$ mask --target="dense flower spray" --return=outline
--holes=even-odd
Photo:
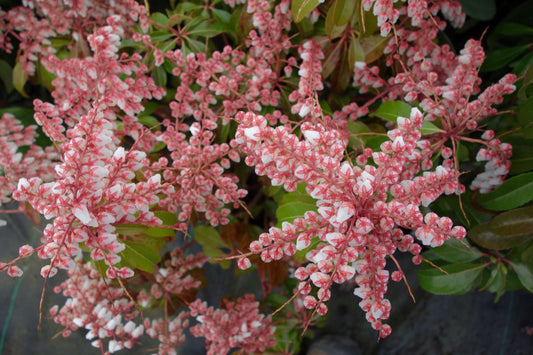
[[[187,333],[205,338],[208,354],[225,354],[238,347],[246,354],[276,346],[276,321],[264,304],[251,295],[222,301],[220,309],[195,297],[198,289],[206,285],[201,271],[206,262],[219,263],[234,260],[240,269],[257,268],[261,282],[281,286],[253,263],[288,264],[277,277],[297,279],[294,297],[298,310],[311,309],[305,328],[314,314],[326,315],[334,283],[351,285],[369,324],[385,339],[392,331],[387,323],[392,305],[386,296],[389,281],[406,279],[394,256],[396,252],[410,252],[414,264],[422,263],[422,248],[442,246],[446,240],[465,238],[466,229],[427,209],[440,196],[464,193],[457,147],[460,142],[478,143],[477,161],[486,162],[485,170],[471,181],[470,188],[485,194],[503,182],[509,171],[512,148],[484,126],[483,120],[500,112],[495,106],[515,90],[516,76],[508,73],[496,84],[482,86],[478,73],[485,57],[480,40],[469,40],[457,55],[448,45],[438,45],[437,35],[448,23],[459,28],[466,21],[458,1],[422,1],[364,0],[339,31],[340,40],[315,35],[310,29],[331,7],[331,0],[301,16],[289,0],[225,0],[223,4],[179,4],[169,14],[155,13],[134,1],[26,1],[23,6],[0,12],[0,50],[13,51],[18,41],[17,75],[34,76],[37,67],[54,78],[48,83],[52,100],[34,99],[34,119],[50,143],[46,149],[34,144],[39,131],[36,125],[22,126],[11,113],[0,117],[0,204],[19,200],[22,212],[36,211],[49,221],[38,246],[21,246],[18,258],[0,265],[11,277],[23,275],[16,262],[33,254],[49,262],[40,271],[45,280],[66,269],[67,279],[54,290],[68,298],[64,305],[51,308],[52,319],[64,328],[63,335],[85,328],[87,339],[104,354],[132,348],[145,335],[157,340],[159,354],[174,354]],[[362,132],[383,139],[372,147],[354,143],[353,124],[363,123],[379,102],[402,100],[409,109],[374,132]],[[277,225],[264,209],[252,208],[276,186],[284,194],[302,190],[311,201],[306,209]],[[351,63],[339,66],[349,68],[345,100],[334,101],[339,85],[333,85],[324,71],[345,52],[344,39],[352,41]],[[143,309],[162,307],[162,315],[143,317]],[[375,20],[375,33],[365,33],[364,17]],[[164,249],[177,238],[185,238],[184,247]],[[192,236],[203,248],[203,253],[192,254]],[[192,233],[198,225],[209,232],[207,237]],[[395,270],[386,269],[387,259],[397,262]],[[68,43],[54,44],[58,36],[68,38]]]

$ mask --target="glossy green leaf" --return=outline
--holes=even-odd
[[[330,7],[326,16],[325,24],[324,29],[326,34],[330,39],[334,39],[340,37],[344,32],[346,28],[346,24],[344,25],[339,25],[335,23],[334,18],[334,8]]]
[[[424,135],[430,135],[435,133],[444,132],[444,131],[431,122],[429,121],[424,121],[421,128],[420,127],[420,132]]]
[[[160,123],[156,117],[149,115],[144,115],[140,117],[139,116],[138,122],[149,128],[155,127],[156,126],[160,124]]]
[[[496,14],[496,4],[495,0],[459,0],[462,6],[462,10],[469,16],[475,19],[485,21],[492,19]]]
[[[493,71],[504,67],[520,56],[524,53],[529,50],[529,44],[527,45],[518,46],[514,47],[504,48],[492,51],[488,53],[481,67],[481,71]]]
[[[471,290],[476,280],[482,271],[486,266],[483,264],[468,264],[454,264],[441,267],[447,273],[443,273],[440,269],[431,269],[421,270],[417,272],[418,279],[421,286],[425,290],[435,294],[446,295],[459,295],[464,294]]]
[[[530,246],[526,248],[521,252],[520,259],[524,264],[533,264],[533,245],[530,245]]]
[[[176,233],[175,229],[170,228],[160,227],[149,227],[144,234],[154,237],[162,238],[167,237],[174,237]]]
[[[12,72],[13,87],[24,97],[28,97],[28,96],[24,90],[24,86],[26,83],[28,78],[27,73],[22,70],[22,64],[21,62],[17,62]]]
[[[333,9],[333,19],[334,23],[338,26],[345,26],[350,20],[354,13],[356,7],[357,1],[351,0],[335,0],[331,6]]]
[[[510,263],[513,269],[516,273],[519,279],[522,284],[529,292],[533,292],[533,271],[531,267],[525,264],[514,262]]]
[[[498,265],[492,269],[489,278],[485,283],[479,290],[485,290],[493,293],[497,293],[497,294],[495,303],[499,298],[505,291],[506,277],[501,267]]]
[[[365,61],[365,57],[364,50],[359,41],[359,39],[352,35],[348,53],[348,59],[350,67],[350,73],[354,73],[354,67],[356,62],[363,62]]]
[[[213,16],[217,21],[229,24],[231,19],[231,13],[230,13],[227,11],[215,8],[212,9]]]
[[[365,138],[373,137],[367,134],[367,136],[359,134],[363,133],[367,133],[371,132],[370,128],[362,122],[358,121],[349,121],[347,126],[347,130],[351,133],[350,134],[348,145],[351,148],[355,150],[364,147]]]
[[[519,89],[518,94],[518,98],[521,100],[525,100],[529,97],[528,93],[528,89],[533,83],[533,64],[530,64],[525,73],[525,78],[524,76],[522,87]]]
[[[158,218],[164,223],[162,224],[168,226],[172,226],[179,221],[177,217],[176,214],[172,213],[168,211],[160,210],[162,211],[154,211],[154,215]]]
[[[508,22],[504,22],[496,27],[493,31],[492,35],[504,36],[511,37],[533,35],[533,27],[528,26],[518,23]]]
[[[167,74],[163,67],[159,66],[160,67],[154,67],[152,71],[151,76],[153,79],[155,84],[160,87],[166,87],[167,81]]]
[[[213,37],[222,33],[230,30],[229,24],[221,23],[212,23],[205,21],[203,21],[189,30],[188,33],[190,35],[206,37],[208,38]]]
[[[333,71],[337,68],[341,56],[342,48],[342,41],[337,41],[339,42],[329,44],[324,51],[325,58],[322,64],[322,69],[323,67],[322,74],[323,78],[326,78],[333,73]]]
[[[480,246],[484,248],[495,250],[499,250],[512,248],[517,246],[525,242],[529,239],[531,239],[531,235],[505,236],[498,235],[491,231],[488,223],[483,223],[485,224],[480,224],[471,229],[468,233],[468,239]]]
[[[381,144],[390,139],[386,136],[380,136],[382,135],[378,136],[372,137],[367,140],[365,146],[375,151],[379,151],[380,149]]]
[[[482,254],[478,249],[472,246],[469,246],[466,240],[461,241],[454,239],[450,239],[445,242],[442,246],[430,249],[441,259],[451,263],[464,263],[473,261],[480,258]]]
[[[368,64],[373,62],[380,58],[383,54],[383,51],[389,41],[389,37],[383,37],[377,33],[376,35],[365,36],[360,39],[361,45],[365,53],[365,62]]]
[[[137,224],[117,224],[116,226],[115,224],[116,232],[116,233],[121,235],[128,236],[139,235],[144,233],[148,228],[148,227],[143,225]]]
[[[293,21],[297,23],[301,21],[312,11],[320,4],[320,0],[293,0],[291,6],[291,12],[293,17]]]
[[[164,26],[167,26],[169,22],[169,18],[165,15],[164,14],[159,12],[154,12],[150,17],[150,18],[152,21]]]
[[[9,64],[5,60],[1,59],[0,60],[0,79],[2,82],[6,91],[8,94],[14,89],[13,84],[13,70]]]
[[[306,211],[317,211],[316,200],[307,194],[304,189],[301,183],[296,191],[285,194],[281,199],[276,213],[277,221],[277,226],[280,227],[283,222],[290,222],[299,217],[303,217]]]
[[[402,101],[384,101],[379,107],[372,115],[377,116],[395,123],[398,117],[402,117],[409,118],[411,113],[412,107],[408,104]]]
[[[147,244],[128,241],[124,241],[125,248],[120,254],[122,259],[121,264],[132,268],[136,268],[148,272],[153,272],[154,266],[160,262],[161,258],[157,249],[152,247],[148,247]]]
[[[195,226],[193,235],[195,240],[203,247],[218,248],[229,248],[229,246],[226,242],[222,240],[218,231],[214,227],[205,225],[200,225],[196,227]]]
[[[498,211],[507,210],[518,207],[532,200],[533,200],[533,173],[525,173],[510,178],[508,179],[494,191],[479,196],[478,201],[481,206],[488,209]]]
[[[489,223],[489,227],[491,231],[502,236],[516,236],[526,234],[528,231],[533,233],[533,206],[520,208],[511,210],[500,214],[494,218]]]

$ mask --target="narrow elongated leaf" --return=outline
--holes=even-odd
[[[480,20],[485,21],[492,19],[496,14],[496,5],[495,0],[459,0],[462,6],[462,10],[469,16],[476,19]]]
[[[160,219],[163,223],[164,225],[169,226],[173,226],[178,220],[177,216],[173,213],[167,211],[161,210],[163,211],[154,211],[154,215]]]
[[[492,51],[488,54],[485,60],[482,65],[481,71],[493,71],[504,67],[520,56],[528,50],[529,44],[528,45],[516,46],[517,47],[504,48]]]
[[[27,81],[27,74],[26,72],[22,70],[22,66],[21,62],[17,62],[12,72],[13,86],[22,96],[27,97],[29,97],[28,96],[24,90],[24,86]]]
[[[531,267],[525,264],[513,262],[511,262],[511,264],[519,279],[522,284],[529,292],[533,292],[533,271]]]
[[[516,209],[500,214],[490,221],[489,226],[491,231],[502,236],[512,236],[523,235],[529,231],[533,233],[533,206],[530,206],[522,208]]]
[[[226,242],[222,240],[218,231],[212,226],[201,225],[194,228],[194,238],[202,247],[207,248],[229,248],[229,246]]]
[[[159,12],[154,12],[150,17],[151,20],[155,22],[164,26],[167,26],[169,21],[169,18],[165,15],[164,14]]]
[[[349,0],[335,0],[331,6],[333,9],[333,19],[334,23],[338,26],[345,26],[349,21],[353,14],[356,7],[357,1]]]
[[[353,73],[354,71],[355,62],[363,62],[365,61],[365,57],[364,50],[361,45],[359,41],[359,39],[352,35],[348,54],[348,59],[350,67],[350,73]]]
[[[442,267],[442,269],[448,273],[446,274],[438,269],[433,269],[421,270],[417,272],[418,277],[421,287],[427,291],[435,294],[446,295],[459,295],[464,294],[471,290],[474,285],[477,278],[485,267],[485,264],[453,264]]]
[[[393,122],[397,122],[396,121],[398,117],[402,117],[409,118],[412,109],[410,105],[402,101],[384,101],[374,113],[373,115]]]
[[[282,197],[276,212],[277,222],[277,226],[280,227],[283,222],[290,222],[299,217],[303,217],[306,211],[316,211],[316,200],[304,192],[303,185],[299,185],[297,191],[286,194]]]
[[[503,236],[494,233],[490,230],[488,222],[483,224],[480,224],[471,229],[468,233],[468,238],[476,244],[480,246],[488,249],[497,250],[507,249],[515,247],[525,242],[529,239],[531,239],[531,235]],[[528,233],[525,230],[524,233]]]
[[[130,236],[143,234],[148,228],[147,226],[136,224],[117,224],[116,226],[115,224],[116,231],[118,234],[126,236]]]
[[[428,135],[440,132],[444,132],[444,131],[431,122],[427,121],[424,121],[421,128],[420,127],[420,132],[425,135]]]
[[[319,0],[293,0],[291,6],[291,10],[294,22],[298,23],[303,20],[306,16],[320,4]]]
[[[0,79],[2,82],[6,91],[8,94],[14,89],[13,84],[13,75],[12,73],[13,71],[10,65],[5,60],[1,59],[0,60]]]
[[[149,247],[145,244],[140,244],[129,241],[124,241],[125,248],[120,254],[122,258],[121,264],[128,266],[132,268],[136,268],[148,272],[152,272],[155,265],[161,261],[161,258],[158,251],[154,248]]]
[[[518,207],[532,200],[533,198],[533,173],[525,173],[512,177],[507,180],[495,190],[486,194],[480,195],[478,201],[480,205],[488,209],[499,211],[507,210]]]
[[[477,248],[468,245],[466,241],[460,241],[455,239],[451,239],[446,241],[442,246],[430,249],[440,258],[448,262],[455,263],[461,263],[470,262],[479,258],[483,255]]]
[[[326,34],[330,39],[334,39],[340,36],[344,31],[346,27],[346,25],[342,26],[336,24],[334,20],[334,16],[333,13],[334,9],[335,8],[331,7],[326,16],[325,25],[324,29]]]

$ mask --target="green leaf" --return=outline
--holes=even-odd
[[[522,86],[519,90],[517,95],[520,100],[526,100],[528,97],[528,88],[532,83],[533,85],[533,64],[530,64],[525,73],[525,77],[524,77]]]
[[[214,227],[205,225],[200,225],[196,227],[195,226],[193,234],[194,238],[202,247],[219,248],[230,248],[230,246],[221,238],[219,233]]]
[[[529,50],[529,44],[520,46],[510,47],[500,49],[489,52],[482,65],[481,71],[493,71],[504,67],[520,56],[524,53]]]
[[[445,273],[438,269],[431,269],[421,270],[417,272],[418,279],[422,288],[434,294],[447,295],[459,295],[464,294],[471,290],[476,280],[482,271],[486,266],[483,264],[453,264],[442,267]]]
[[[143,225],[137,224],[117,224],[116,226],[115,224],[116,232],[119,234],[125,236],[141,235],[142,234],[148,229],[148,227]]]
[[[310,211],[317,211],[316,200],[304,192],[304,185],[300,184],[297,191],[291,192],[284,195],[281,199],[276,213],[277,221],[277,226],[280,227],[283,222],[293,222],[296,218],[304,216],[305,212]]]
[[[121,264],[132,268],[136,268],[148,272],[152,272],[155,265],[159,263],[162,260],[157,249],[149,247],[147,245],[134,242],[130,241],[124,241],[125,248],[120,254],[122,259]]]
[[[145,234],[152,237],[164,238],[165,237],[174,237],[176,233],[175,229],[170,228],[160,227],[150,227],[146,230]]]
[[[532,269],[528,265],[520,263],[512,262],[510,263],[517,275],[519,279],[522,284],[529,292],[533,292],[533,273]]]
[[[377,116],[390,121],[396,122],[397,118],[402,117],[409,118],[411,113],[412,107],[408,104],[402,101],[384,101],[379,107],[371,116]]]
[[[350,73],[353,73],[354,71],[355,62],[363,62],[365,61],[365,57],[364,50],[359,41],[356,37],[352,35],[348,54],[348,59],[350,67]]]
[[[29,97],[24,90],[24,86],[27,81],[28,77],[26,72],[22,70],[22,64],[21,62],[17,62],[13,70],[12,74],[13,86],[21,95],[25,97]]]
[[[177,215],[168,211],[160,210],[162,211],[154,211],[154,215],[162,221],[163,225],[168,226],[172,226],[179,221],[178,220]]]
[[[420,127],[420,132],[424,135],[430,135],[435,133],[444,132],[444,131],[431,122],[429,121],[424,121],[421,128]]]
[[[229,24],[229,23],[231,19],[231,13],[227,12],[227,11],[215,8],[212,9],[213,16],[217,21]]]
[[[320,4],[319,0],[293,0],[291,6],[291,10],[294,22],[298,23],[301,21],[312,11]]]
[[[342,41],[337,41],[339,42],[329,44],[324,50],[324,54],[325,58],[322,65],[323,71],[322,69],[322,74],[323,78],[327,78],[337,68],[341,55],[342,47]]]
[[[496,7],[495,0],[460,0],[461,5],[464,12],[469,16],[475,19],[485,21],[492,19],[496,14]]]
[[[522,24],[510,22],[505,22],[495,27],[492,34],[493,35],[512,37],[516,37],[529,35],[533,35],[533,27],[527,26]]]
[[[155,31],[150,34],[152,42],[153,43],[160,43],[176,36],[172,33],[168,31],[164,30],[160,31]]]
[[[522,235],[530,231],[533,233],[533,206],[529,206],[508,211],[500,214],[494,218],[489,223],[489,227],[491,231],[502,236],[515,236]]]
[[[347,25],[339,25],[335,23],[334,18],[334,8],[332,5],[328,11],[328,12],[326,16],[325,25],[324,29],[326,34],[330,39],[334,39],[338,37],[340,37],[340,35],[344,33],[346,26]]]
[[[390,38],[389,36],[383,37],[377,34],[375,35],[365,36],[360,39],[361,45],[364,51],[365,55],[365,62],[368,64],[373,62],[378,59],[383,55],[383,51]]]
[[[350,20],[355,10],[357,2],[353,0],[335,0],[329,9],[333,8],[333,19],[334,23],[338,26],[345,26]]]
[[[348,144],[350,148],[354,149],[354,150],[359,148],[364,147],[365,136],[360,136],[357,134],[371,132],[370,128],[362,122],[358,121],[352,121],[350,120],[347,125],[347,129],[350,133],[349,142]],[[367,138],[372,136],[366,136]]]
[[[517,246],[525,242],[532,237],[527,235],[509,236],[502,236],[495,233],[490,230],[488,222],[483,224],[480,224],[471,229],[468,233],[468,239],[472,241],[476,244],[484,248],[495,250],[499,250],[512,248]]]
[[[467,244],[466,240],[461,241],[454,239],[450,239],[445,242],[442,246],[430,249],[441,259],[451,263],[464,263],[473,261],[480,258],[482,254],[478,249]]]
[[[200,36],[210,38],[208,37],[213,37],[222,33],[230,31],[231,28],[227,24],[223,23],[210,23],[204,20],[194,27],[189,30],[188,33],[190,35]]]
[[[374,151],[380,151],[381,148],[380,147],[382,143],[389,140],[390,139],[386,136],[376,136],[371,138],[366,141],[366,146]]]
[[[158,12],[154,12],[150,17],[151,20],[155,22],[164,26],[167,26],[169,22],[169,20],[167,16],[162,13]]]
[[[0,80],[2,81],[7,94],[8,94],[14,89],[13,84],[13,70],[9,64],[5,60],[1,59],[0,60]]]
[[[526,248],[521,252],[520,259],[523,263],[528,264],[533,264],[533,245],[530,245],[530,246]]]
[[[138,118],[139,123],[140,123],[149,128],[151,128],[158,125],[160,123],[156,117],[149,115],[145,115]]]
[[[485,290],[493,293],[497,293],[496,300],[497,301],[505,291],[506,277],[501,267],[499,266],[492,268],[490,276],[485,285],[480,288],[480,290]]]
[[[500,211],[507,210],[518,207],[532,200],[533,198],[533,173],[525,173],[510,178],[508,179],[494,191],[479,196],[478,201],[482,207],[492,210]]]
[[[160,67],[154,67],[152,71],[151,76],[153,79],[155,84],[160,87],[166,87],[167,81],[167,74],[163,67],[159,66]]]

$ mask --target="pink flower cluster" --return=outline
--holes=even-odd
[[[110,354],[124,348],[131,349],[138,340],[144,333],[144,326],[135,322],[139,314],[133,301],[128,298],[123,288],[110,286],[95,267],[89,263],[82,264],[79,260],[68,272],[69,278],[53,290],[57,293],[62,293],[68,299],[60,309],[56,304],[50,311],[54,321],[64,327],[63,336],[67,337],[74,331],[80,328],[88,330],[86,337],[94,347],[99,348],[104,354],[105,348]],[[104,340],[108,340],[106,348],[104,345]]]
[[[390,302],[384,298],[390,273],[385,269],[386,257],[398,250],[414,254],[413,262],[420,263],[421,248],[410,234],[403,232],[411,229],[424,245],[439,246],[448,238],[463,238],[466,234],[464,227],[453,227],[451,219],[430,213],[424,216],[419,207],[426,206],[442,194],[461,193],[463,187],[457,182],[457,171],[440,166],[433,171],[419,172],[431,168],[429,142],[421,139],[420,128],[424,117],[417,109],[413,109],[410,118],[398,118],[398,128],[388,132],[390,140],[383,143],[378,153],[368,149],[356,159],[356,166],[344,158],[345,143],[336,129],[327,129],[320,124],[305,122],[301,125],[302,139],[291,133],[289,126],[269,127],[265,118],[251,113],[238,113],[235,119],[240,123],[235,137],[246,157],[246,164],[255,167],[256,174],[269,176],[273,185],[283,185],[286,191],[294,191],[298,183],[305,183],[306,190],[316,201],[317,212],[309,211],[291,223],[284,222],[281,229],[274,227],[250,244],[250,254],[260,254],[262,261],[267,262],[293,256],[297,250],[308,250],[306,257],[309,263],[296,270],[295,277],[300,280],[299,292],[308,296],[303,300],[306,308],[316,308],[319,315],[327,312],[326,302],[330,299],[332,282],[343,283],[354,279],[358,286],[354,293],[363,299],[360,304],[372,326],[385,338],[390,332],[390,327],[382,322],[389,317]],[[250,265],[245,254],[238,266],[245,268]],[[310,295],[312,283],[318,289],[317,296]],[[308,251],[312,241],[318,239],[319,243]],[[372,157],[373,164],[366,163]]]
[[[233,348],[240,348],[246,353],[259,352],[263,352],[267,347],[275,345],[273,341],[274,330],[271,319],[258,312],[259,303],[255,301],[253,295],[248,294],[234,302],[225,301],[224,308],[215,310],[204,302],[197,300],[189,305],[191,316],[196,317],[198,324],[190,328],[191,334],[197,337],[206,337],[207,355],[226,354]]]
[[[108,16],[117,15],[127,25],[133,25],[137,20],[140,12],[144,9],[135,0],[114,0],[112,7],[106,0],[84,1],[67,1],[23,0],[23,6],[13,8],[6,12],[0,10],[0,49],[10,53],[13,49],[10,36],[19,41],[18,47],[21,52],[19,62],[23,71],[30,75],[35,73],[35,63],[48,53],[52,54],[56,52],[50,40],[58,35],[72,35],[72,41],[67,45],[71,51],[87,56],[87,46],[85,35],[92,32],[96,27],[103,26]]]

